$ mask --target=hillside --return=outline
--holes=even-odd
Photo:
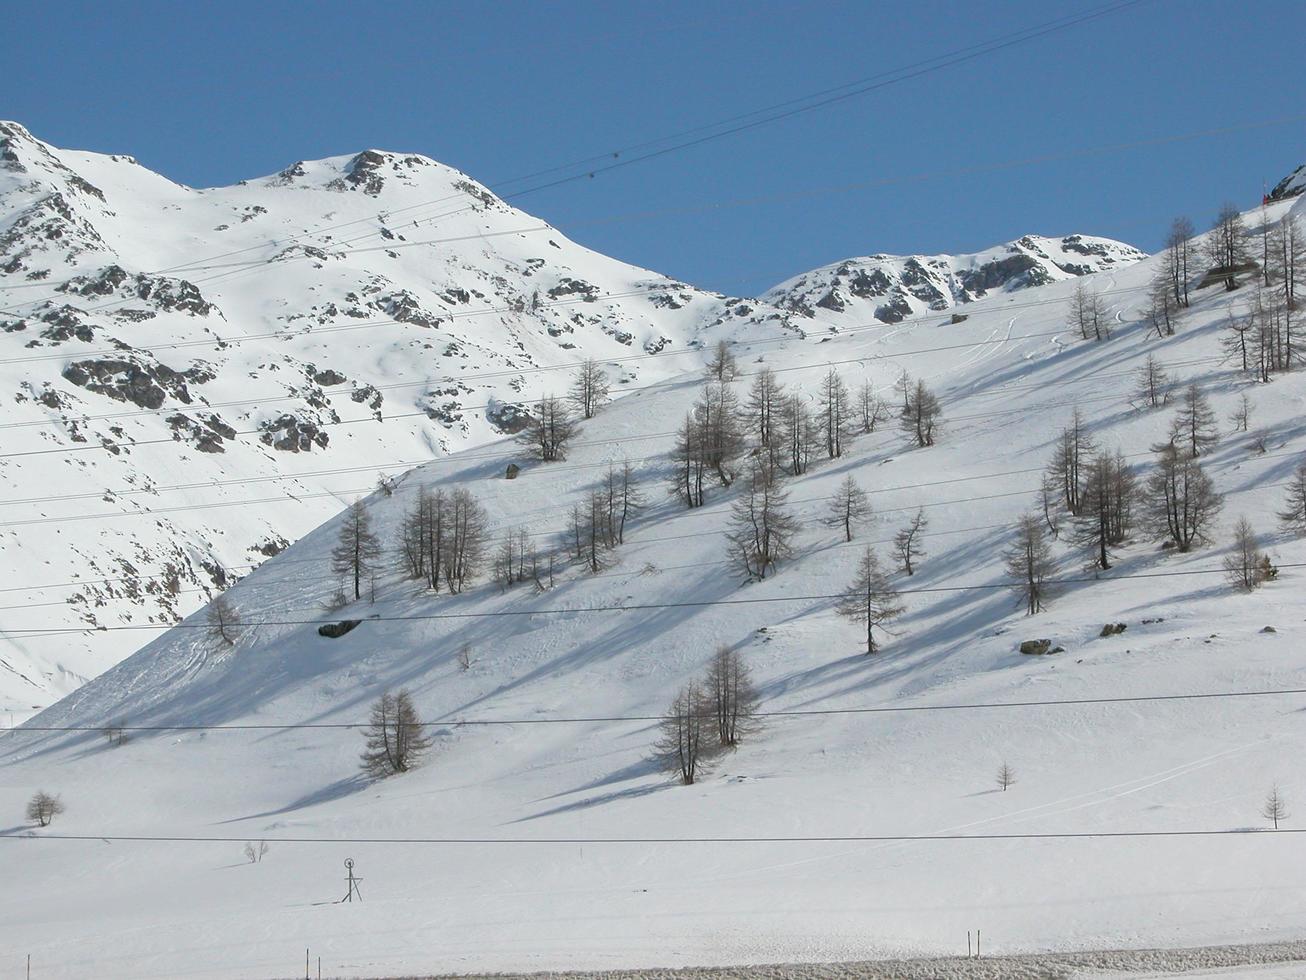
[[[189,189],[148,170],[129,157],[63,150],[41,142],[16,123],[0,123],[0,399],[7,406],[0,443],[0,562],[23,573],[0,582],[0,712],[21,719],[133,652],[136,633],[113,630],[37,637],[13,632],[29,625],[97,627],[173,622],[375,485],[378,473],[397,474],[422,461],[500,438],[517,430],[541,394],[564,390],[578,360],[601,359],[618,395],[698,366],[697,348],[725,340],[855,327],[857,318],[715,295],[589,251],[503,201],[468,176],[422,156],[376,151],[295,163],[277,174],[218,189]]]
[[[521,448],[501,439],[432,459],[364,502],[378,536],[391,548],[420,489],[468,490],[485,506],[496,539],[521,529],[545,552],[561,554],[569,515],[612,464],[632,463],[649,501],[601,572],[559,559],[552,589],[478,583],[461,595],[432,595],[390,567],[372,597],[327,613],[338,582],[328,563],[344,516],[333,517],[227,590],[240,635],[231,648],[213,636],[201,611],[173,630],[120,629],[143,649],[0,740],[0,811],[12,816],[1,845],[23,886],[0,900],[8,947],[30,950],[42,976],[216,977],[294,975],[309,948],[332,977],[483,970],[813,961],[956,953],[977,927],[992,953],[1298,939],[1306,898],[1293,835],[1165,836],[1176,832],[1261,830],[1264,795],[1275,782],[1299,810],[1306,791],[1295,761],[1306,749],[1306,718],[1294,696],[1063,704],[1053,702],[1304,688],[1305,541],[1275,529],[1286,481],[1306,453],[1302,372],[1255,385],[1227,359],[1220,339],[1256,291],[1197,290],[1173,337],[1158,338],[1145,323],[1156,257],[1089,276],[1114,325],[1111,340],[1085,343],[1066,323],[1070,279],[974,297],[960,323],[938,313],[835,333],[764,328],[739,336],[740,396],[764,366],[790,390],[810,397],[832,365],[854,389],[866,380],[887,394],[903,369],[935,391],[945,415],[936,445],[920,449],[892,422],[787,482],[788,504],[801,525],[793,553],[762,581],[745,582],[722,533],[740,489],[709,486],[706,505],[689,510],[666,494],[676,429],[702,388],[701,353],[657,387],[629,391],[584,425],[562,463],[526,463],[515,481],[502,478]],[[1074,406],[1097,442],[1144,478],[1175,410],[1142,405],[1133,381],[1149,354],[1165,362],[1174,394],[1193,382],[1212,400],[1221,435],[1201,461],[1226,501],[1208,545],[1180,554],[1139,525],[1115,553],[1112,570],[1093,576],[1064,537],[1055,544],[1060,584],[1043,613],[1027,619],[1000,560],[1019,515],[1036,504],[1041,473]],[[836,712],[775,716],[694,786],[674,785],[649,762],[658,716],[722,643],[743,652],[769,711]],[[892,575],[905,611],[875,657],[864,654],[864,633],[833,610],[868,542],[888,561],[889,542],[919,507],[927,514],[926,554],[914,576]],[[378,694],[407,687],[436,739],[425,766],[376,783],[359,776],[360,731],[331,725],[361,724]],[[1281,576],[1251,595],[1233,592],[1220,570],[1235,520],[1250,517]],[[819,520],[846,475],[869,491],[876,518],[851,544]],[[23,804],[38,787],[61,794],[68,811],[44,831],[18,823]],[[139,731],[114,748],[96,730],[116,726],[236,726],[235,730]],[[1040,701],[1041,706],[837,713],[843,708],[921,708]],[[343,904],[345,858],[363,878],[363,901]],[[1242,393],[1255,404],[1251,432],[1230,429]],[[1019,643],[1042,637],[1065,649],[1045,656],[1020,655]],[[360,625],[337,640],[318,635],[319,624],[350,618]],[[272,845],[259,864],[241,859],[245,840]],[[1005,761],[1018,781],[1001,792],[992,777]],[[1271,205],[1275,221],[1300,202]],[[921,835],[980,839],[878,840]]]

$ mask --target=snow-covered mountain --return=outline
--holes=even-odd
[[[1277,529],[1286,486],[1306,452],[1306,372],[1285,372],[1259,384],[1227,358],[1223,339],[1257,290],[1197,289],[1173,336],[1159,337],[1146,321],[1157,257],[1090,276],[974,298],[960,323],[932,313],[886,329],[781,331],[778,343],[741,335],[739,393],[767,366],[790,392],[810,396],[832,365],[852,384],[888,389],[904,368],[938,394],[945,420],[936,445],[920,449],[895,425],[884,425],[784,484],[800,532],[772,576],[748,584],[723,534],[741,488],[710,486],[705,506],[688,509],[666,495],[677,428],[701,388],[701,362],[656,388],[629,392],[584,425],[563,463],[525,463],[516,479],[503,479],[506,440],[430,459],[364,502],[380,540],[392,547],[420,489],[467,490],[484,504],[496,539],[514,530],[561,556],[569,514],[613,463],[632,462],[649,500],[601,571],[558,559],[551,588],[478,582],[462,595],[432,594],[391,568],[373,597],[327,613],[336,584],[327,567],[342,519],[332,518],[227,590],[240,635],[230,648],[196,614],[0,741],[0,813],[9,814],[6,865],[23,886],[0,897],[0,946],[31,952],[42,976],[293,976],[309,948],[330,976],[389,976],[485,970],[813,961],[959,952],[969,931],[982,930],[986,952],[1299,939],[1306,897],[1294,835],[1255,832],[1271,785],[1300,803],[1306,723],[1299,695],[1143,700],[1162,696],[1303,689],[1306,539]],[[1038,506],[1041,476],[1073,407],[1082,411],[1093,439],[1145,480],[1175,411],[1138,398],[1135,378],[1150,356],[1164,363],[1171,393],[1196,383],[1212,403],[1220,434],[1200,462],[1226,500],[1207,544],[1182,555],[1140,521],[1116,550],[1110,571],[1088,574],[1062,513],[1049,608],[1027,619],[1000,558],[1019,516]],[[658,716],[722,643],[743,653],[770,713],[763,727],[694,786],[673,785],[649,762]],[[868,543],[886,564],[897,532],[922,507],[929,522],[915,575],[891,574],[905,611],[874,658],[830,598],[847,587]],[[375,697],[407,687],[437,743],[422,768],[377,783],[358,775],[359,730]],[[1238,517],[1251,520],[1280,577],[1252,594],[1232,590],[1221,567]],[[851,543],[821,520],[846,476],[868,490],[875,516]],[[1085,343],[1066,323],[1067,301],[1081,280],[1097,291],[1114,325],[1111,340]],[[20,824],[21,807],[37,788],[60,794],[67,810],[46,830]],[[139,731],[117,746],[96,730],[119,725],[235,726],[234,730]],[[345,858],[363,878],[364,901],[343,904]],[[271,841],[264,861],[242,861],[244,841]],[[1250,432],[1231,424],[1245,394],[1252,402]],[[358,620],[339,638],[320,635],[325,620]],[[1022,655],[1021,641],[1047,638],[1054,653]],[[992,778],[1003,762],[1017,775],[1005,791]],[[1271,221],[1302,205],[1300,199],[1267,207]],[[354,359],[319,365],[356,372]]]
[[[587,356],[603,361],[617,395],[698,365],[700,347],[722,340],[847,329],[890,314],[939,308],[924,298],[940,261],[969,289],[957,293],[941,279],[949,304],[992,291],[1125,264],[1141,254],[1120,244],[1073,235],[1059,243],[1028,239],[1011,255],[932,260],[881,262],[885,296],[859,299],[876,270],[818,270],[788,289],[762,301],[719,296],[592,252],[504,202],[471,178],[423,156],[376,151],[294,164],[275,175],[213,190],[180,186],[127,157],[57,149],[14,123],[0,123],[0,398],[8,408],[0,425],[0,562],[8,569],[0,625],[0,709],[23,717],[134,650],[132,634],[112,631],[31,636],[5,632],[35,623],[53,628],[172,622],[373,486],[377,476],[514,432],[541,393],[565,391],[572,366]],[[850,299],[837,315],[826,298],[846,291]]]
[[[0,485],[0,562],[7,571],[0,623],[0,709],[23,714],[74,688],[134,649],[131,634],[107,633],[19,637],[3,629],[171,622],[375,485],[377,472],[396,473],[424,460],[514,432],[541,393],[566,391],[570,368],[587,356],[604,361],[617,394],[700,363],[695,347],[743,332],[784,333],[793,317],[752,300],[731,300],[594,253],[507,204],[465,175],[425,157],[376,151],[293,165],[272,176],[212,190],[180,186],[125,157],[56,149],[14,123],[0,123]]]
[[[783,309],[809,316],[820,314],[840,323],[877,321],[891,325],[922,313],[947,311],[996,292],[1011,292],[1082,276],[1124,268],[1146,257],[1143,251],[1113,240],[1076,234],[1057,239],[1030,235],[974,254],[957,255],[901,256],[880,254],[844,260],[787,280],[764,293],[762,299]]]

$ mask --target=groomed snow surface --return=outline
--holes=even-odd
[[[365,620],[340,640],[316,634],[336,581],[326,568],[338,520],[322,526],[227,593],[248,626],[232,651],[197,629],[174,629],[33,720],[47,726],[361,723],[379,693],[407,686],[438,741],[422,769],[377,783],[358,775],[359,731],[323,728],[142,732],[113,749],[96,733],[13,732],[0,741],[0,845],[10,886],[0,898],[0,970],[12,976],[30,951],[36,977],[294,977],[308,948],[329,976],[807,963],[956,955],[977,928],[990,954],[1300,941],[1306,916],[1303,837],[1269,830],[1259,811],[1276,782],[1295,811],[1306,813],[1306,699],[1282,696],[776,718],[695,786],[672,785],[647,761],[656,726],[646,721],[533,721],[656,716],[723,642],[744,651],[770,710],[949,705],[1304,688],[1305,544],[1274,528],[1285,481],[1306,450],[1303,373],[1254,386],[1222,359],[1218,339],[1229,306],[1252,295],[1202,292],[1172,339],[1149,338],[1141,322],[1153,261],[1092,279],[1117,323],[1110,342],[1086,344],[1063,326],[1070,282],[977,302],[960,325],[940,317],[739,350],[743,372],[767,363],[808,393],[834,361],[851,384],[867,377],[887,389],[904,367],[939,393],[948,423],[937,446],[914,450],[894,428],[855,440],[850,453],[790,483],[791,506],[805,521],[797,555],[766,581],[744,585],[721,535],[735,491],[714,489],[707,507],[687,512],[664,494],[672,432],[698,392],[699,375],[620,398],[586,426],[563,464],[526,464],[516,481],[501,479],[515,446],[497,443],[412,470],[394,496],[367,499],[376,530],[389,542],[416,488],[467,486],[501,529],[523,526],[548,539],[610,462],[631,459],[645,480],[651,504],[603,574],[567,567],[549,593],[481,585],[460,597],[430,596],[394,576],[382,579],[376,599],[330,615]],[[1209,394],[1224,433],[1203,464],[1227,497],[1215,545],[1181,556],[1140,531],[1102,580],[1066,585],[1045,614],[1028,620],[1007,590],[1004,581],[998,554],[1037,486],[1055,434],[1078,404],[1104,448],[1121,447],[1141,468],[1171,415],[1132,403],[1132,376],[1149,352]],[[908,610],[877,657],[864,656],[858,627],[837,617],[827,596],[846,586],[867,540],[881,550],[920,504],[929,516],[928,556],[913,578],[896,577]],[[1283,573],[1253,595],[1234,594],[1217,571],[1233,521],[1247,514]],[[878,520],[851,546],[816,520],[847,473],[870,491]],[[1234,831],[1221,836],[865,841],[677,842],[677,838],[1095,834],[1121,832]],[[60,794],[68,810],[45,830],[21,822],[22,806],[37,788]],[[1251,394],[1266,453],[1225,421],[1243,390]],[[1042,636],[1066,648],[1051,657],[1020,656],[1018,642]],[[346,858],[355,859],[364,899],[343,905]],[[270,841],[262,863],[244,861],[244,841]],[[1005,760],[1019,781],[999,792],[992,776]],[[108,840],[132,835],[224,839],[168,842]],[[1099,639],[1104,622],[1127,622],[1126,633]],[[1081,560],[1066,554],[1062,574],[1081,576]],[[464,672],[456,658],[466,643],[475,662]],[[484,843],[394,843],[414,837]]]

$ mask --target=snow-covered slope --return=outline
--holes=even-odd
[[[540,393],[566,390],[570,366],[587,356],[604,360],[616,393],[696,365],[694,346],[743,331],[784,332],[788,315],[751,301],[728,300],[591,252],[500,200],[469,177],[424,157],[373,151],[291,166],[273,176],[206,191],[180,186],[124,157],[56,149],[14,123],[0,123],[0,512],[0,590],[0,710],[23,714],[67,692],[133,650],[132,635],[112,632],[23,638],[3,633],[19,612],[52,626],[170,622],[374,485],[377,475],[513,432]]]
[[[946,311],[996,292],[1012,292],[1090,274],[1123,268],[1146,257],[1137,248],[1108,239],[1075,234],[1058,239],[1032,235],[970,255],[898,256],[881,254],[849,259],[808,272],[776,286],[763,294],[763,299],[782,308],[807,315],[819,313],[839,321],[898,323],[907,317],[929,311]]]
[[[485,504],[497,534],[520,527],[553,548],[570,512],[612,462],[633,462],[651,500],[604,572],[560,565],[551,591],[479,585],[460,597],[432,596],[394,575],[380,581],[375,602],[324,613],[336,583],[326,567],[340,519],[330,520],[227,592],[245,625],[231,650],[200,629],[175,628],[39,716],[33,724],[92,728],[67,734],[20,730],[0,740],[0,812],[9,815],[5,867],[24,884],[0,897],[0,947],[32,951],[41,976],[225,977],[295,975],[308,947],[330,976],[400,975],[455,970],[814,960],[958,952],[975,928],[990,952],[1299,938],[1306,892],[1295,835],[1165,836],[1168,832],[1261,830],[1263,796],[1275,781],[1298,807],[1306,792],[1296,761],[1306,750],[1306,715],[1292,696],[776,717],[694,787],[671,786],[648,762],[657,715],[722,642],[743,651],[771,711],[991,704],[1306,688],[1304,542],[1274,530],[1284,482],[1306,452],[1306,373],[1254,386],[1225,359],[1219,336],[1254,291],[1198,291],[1175,336],[1158,340],[1143,323],[1154,259],[1090,277],[1116,323],[1111,341],[1087,344],[1064,325],[1071,280],[975,299],[961,324],[936,314],[886,326],[742,348],[740,388],[765,364],[792,390],[811,394],[829,366],[887,389],[904,368],[938,393],[947,423],[937,446],[916,450],[895,427],[856,439],[849,453],[789,482],[789,504],[805,525],[794,556],[763,582],[744,584],[722,534],[736,490],[712,489],[706,507],[686,511],[664,494],[674,430],[700,387],[697,371],[618,400],[585,426],[564,463],[527,465],[515,481],[501,478],[514,446],[496,443],[427,462],[365,504],[387,544],[420,487],[466,488]],[[998,559],[1016,517],[1035,503],[1040,472],[1073,405],[1085,412],[1097,441],[1144,472],[1172,412],[1143,409],[1131,395],[1134,374],[1151,353],[1213,400],[1223,433],[1203,464],[1227,499],[1213,545],[1181,556],[1139,529],[1098,581],[1064,541],[1056,546],[1065,583],[1039,618],[1023,618]],[[360,723],[379,693],[407,686],[437,739],[425,767],[375,784],[358,777],[359,730],[339,727],[141,732],[115,749],[92,730],[107,725],[331,726]],[[829,596],[846,586],[866,542],[881,551],[920,505],[928,515],[927,555],[914,577],[894,576],[907,610],[879,656],[864,656],[858,627],[837,617]],[[1234,594],[1219,573],[1229,527],[1242,514],[1253,520],[1282,575],[1256,594]],[[818,522],[835,487],[850,473],[871,493],[876,523],[851,544]],[[68,811],[47,831],[20,824],[22,804],[38,788],[61,794]],[[1254,400],[1253,433],[1232,432],[1226,421],[1244,392]],[[341,905],[346,857],[364,879],[362,901]],[[319,636],[317,623],[350,617],[362,624],[338,640]],[[1064,652],[1022,657],[1019,641],[1046,636]],[[990,839],[984,835],[1120,833],[1162,836]],[[261,864],[243,862],[244,840],[273,842]],[[810,840],[964,834],[977,840]],[[1018,782],[1000,793],[992,775],[1006,760]],[[134,836],[196,838],[187,842],[104,840]],[[1123,635],[1098,636],[1105,622],[1128,624]]]

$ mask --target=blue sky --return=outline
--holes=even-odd
[[[207,187],[274,172],[290,162],[375,147],[424,153],[493,183],[784,101],[1098,6],[1103,2],[863,2],[843,3],[385,3],[7,3],[0,111],[56,145],[124,153],[180,182]],[[1153,250],[1173,215],[1186,212],[1202,228],[1224,199],[1251,207],[1262,189],[1306,159],[1306,119],[1184,141],[994,169],[998,164],[1306,115],[1300,68],[1306,4],[1284,0],[1150,0],[1060,33],[780,122],[513,201],[592,248],[707,287],[746,295],[811,267],[858,253],[970,251],[1026,233],[1107,235]]]

